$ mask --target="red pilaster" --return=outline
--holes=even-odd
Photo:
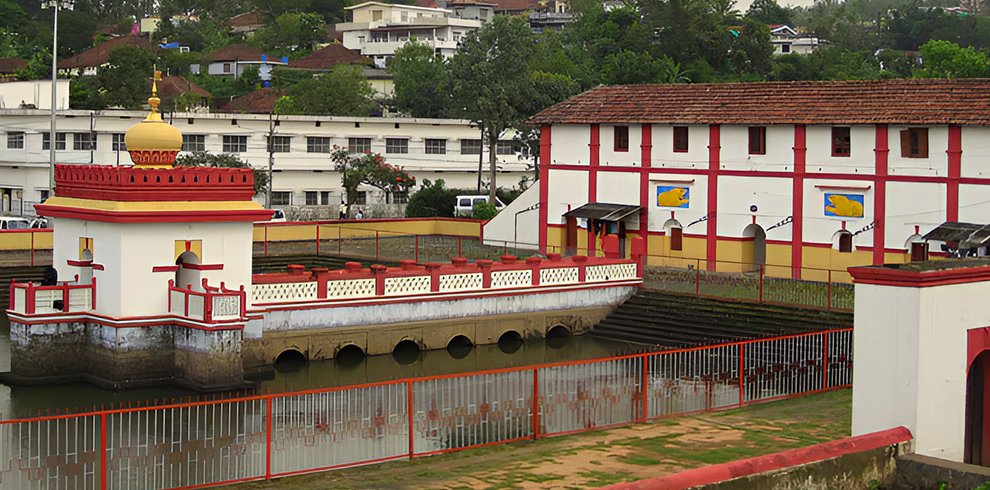
[[[547,247],[548,211],[547,207],[548,197],[548,178],[549,168],[551,161],[551,130],[550,126],[544,126],[541,128],[540,141],[540,151],[539,164],[540,168],[539,187],[539,238],[539,248],[541,252],[546,253]]]
[[[803,264],[803,220],[804,178],[806,170],[806,125],[796,125],[794,129],[794,170],[792,196],[792,232],[791,245],[792,279],[801,279],[801,271]]]
[[[962,151],[961,138],[961,126],[951,125],[948,128],[947,168],[948,176],[946,194],[947,198],[946,205],[946,221],[955,222],[959,220],[959,182],[961,175],[961,155]]]
[[[873,265],[880,265],[884,263],[885,240],[885,216],[886,188],[888,169],[889,148],[888,139],[888,126],[884,124],[877,124],[876,129],[875,156],[876,160],[875,174],[874,207],[873,248]]]
[[[708,270],[715,270],[717,257],[717,229],[718,177],[720,165],[720,125],[709,125],[709,157],[707,203],[707,218],[706,257],[708,265]]]
[[[648,218],[651,205],[649,193],[649,172],[644,170],[651,166],[652,150],[652,124],[642,124],[641,149],[641,160],[644,171],[640,173],[640,202],[641,210],[639,216],[639,234],[648,250],[648,233],[649,223]]]
[[[600,128],[598,124],[590,124],[589,160],[588,203],[592,203],[597,202],[597,179],[598,167],[600,163]],[[596,246],[595,233],[590,221],[588,222],[588,256],[595,256]]]

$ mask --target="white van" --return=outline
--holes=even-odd
[[[489,196],[487,195],[461,195],[457,197],[457,201],[455,205],[455,216],[471,216],[473,212],[473,205],[484,202],[488,202]],[[496,210],[501,211],[505,206],[496,196]]]
[[[6,230],[29,229],[31,228],[31,221],[27,219],[18,217],[0,217],[0,230]]]

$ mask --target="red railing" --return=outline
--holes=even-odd
[[[234,168],[201,167],[148,168],[134,167],[118,167],[103,165],[56,165],[54,173],[58,196],[88,199],[108,199],[120,201],[138,201],[147,200],[150,193],[157,200],[246,201],[254,196],[254,178],[252,169]]]
[[[78,274],[73,282],[61,282],[55,285],[47,286],[36,285],[32,282],[19,283],[12,279],[11,285],[8,311],[27,315],[63,312],[90,311],[96,307],[96,278],[93,276],[91,284],[78,284]]]
[[[243,285],[237,290],[227,289],[222,281],[219,287],[208,286],[208,280],[204,278],[201,285],[203,290],[194,290],[190,284],[186,288],[176,287],[173,280],[168,281],[168,310],[171,314],[208,323],[240,321],[245,319],[247,306],[246,291]]]
[[[343,271],[318,268],[308,271],[302,265],[288,265],[288,273],[257,274],[252,276],[254,304],[334,299],[335,285],[348,284],[347,293],[351,298],[359,280],[373,286],[373,290],[367,286],[362,296],[385,296],[460,291],[531,287],[554,285],[638,280],[635,262],[624,259],[594,258],[579,256],[564,258],[551,253],[547,259],[533,256],[523,260],[511,255],[503,255],[498,262],[481,258],[471,263],[465,257],[454,257],[449,265],[432,262],[418,264],[411,260],[400,260],[400,267],[388,267],[376,264],[364,269],[358,262],[347,262]],[[305,288],[300,287],[301,283],[314,283]]]
[[[0,455],[4,484],[26,489],[42,482],[54,487],[105,488],[156,488],[201,487],[280,477],[443,453],[522,440],[604,429],[676,415],[724,409],[851,386],[852,363],[851,328],[813,333],[597,359],[490,370],[240,398],[0,421],[0,443],[10,449]]]

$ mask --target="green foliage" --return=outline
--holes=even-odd
[[[196,22],[183,21],[174,26],[170,17],[163,17],[155,36],[163,41],[172,42],[177,42],[184,46],[188,46],[192,52],[208,52],[217,50],[231,43],[232,39],[225,24],[219,20],[209,17],[204,17]]]
[[[312,50],[315,44],[326,39],[327,25],[324,19],[320,15],[312,13],[305,13],[287,12],[279,15],[272,24],[268,25],[254,35],[251,41],[263,49],[271,51],[277,49],[284,48],[290,51],[307,50]]]
[[[185,92],[172,99],[172,107],[171,109],[177,112],[185,112],[195,108],[200,105],[201,97],[198,93],[192,92]]]
[[[264,192],[268,184],[268,175],[264,170],[254,167],[249,163],[242,160],[235,155],[224,153],[218,154],[214,154],[207,152],[195,152],[181,155],[176,159],[175,166],[195,167],[199,166],[206,167],[241,168],[252,168],[254,175],[254,185],[255,195]]]
[[[27,66],[23,69],[17,70],[16,77],[22,80],[51,79],[51,66],[52,64],[51,51],[44,49],[40,49],[36,52],[27,61]]]
[[[472,218],[480,220],[490,220],[496,216],[498,212],[495,206],[488,202],[479,202],[472,207]]]
[[[442,117],[448,113],[451,102],[450,95],[450,79],[447,66],[442,56],[435,54],[430,46],[424,43],[412,42],[397,50],[394,57],[389,60],[387,70],[394,76],[395,90],[395,101],[397,109],[413,117],[431,118]]]
[[[281,109],[293,111],[288,113],[318,115],[353,116],[369,116],[376,107],[372,98],[373,90],[371,86],[361,73],[361,67],[350,65],[338,65],[329,73],[301,81],[287,90],[293,104],[286,104]]]
[[[920,46],[920,54],[924,63],[915,69],[915,77],[922,78],[973,78],[990,76],[990,58],[986,53],[977,51],[971,47],[961,47],[953,42],[932,40]]]
[[[330,156],[335,168],[342,176],[342,185],[345,190],[348,203],[353,203],[357,198],[359,185],[365,184],[375,187],[385,192],[386,196],[386,202],[390,202],[391,195],[396,192],[404,192],[416,185],[415,177],[411,176],[399,167],[386,163],[383,157],[379,154],[367,154],[353,155],[338,146]]]
[[[121,45],[111,50],[108,59],[108,66],[98,68],[97,75],[101,91],[104,95],[104,99],[108,107],[119,107],[129,109],[134,109],[142,107],[146,100],[148,92],[148,76],[152,73],[155,60],[154,55],[148,51],[133,45]]]
[[[70,107],[77,109],[90,110],[102,110],[106,108],[106,100],[101,92],[98,78],[94,77],[76,77],[70,84]]]
[[[182,53],[175,49],[167,51],[159,60],[158,67],[164,72],[174,76],[187,76],[190,72],[190,65],[199,62],[201,57],[200,53],[190,52]]]
[[[786,7],[782,7],[776,0],[755,0],[746,12],[746,18],[765,24],[781,24],[790,25],[792,22],[792,11]]]
[[[260,78],[257,67],[252,65],[245,67],[241,75],[236,79],[230,76],[219,76],[207,74],[205,69],[197,75],[189,75],[188,78],[193,82],[211,94],[214,101],[224,101],[247,94],[257,89],[260,82]]]
[[[421,187],[410,196],[405,211],[405,217],[453,217],[459,190],[446,188],[443,178],[432,182],[425,178]]]

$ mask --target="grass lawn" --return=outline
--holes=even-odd
[[[241,485],[245,489],[413,488],[473,489],[587,488],[669,474],[691,468],[772,453],[847,437],[850,433],[851,389],[831,392],[719,412],[672,418],[616,429],[502,445],[435,456]]]

